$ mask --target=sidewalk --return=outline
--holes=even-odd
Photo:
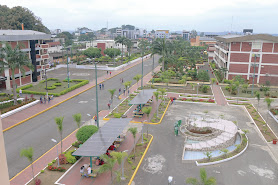
[[[2,124],[3,132],[7,131],[10,128],[17,125],[22,123],[46,111],[70,99],[94,87],[95,85],[95,81],[86,84],[86,85],[72,91],[64,95],[57,97],[53,97],[55,98],[49,102],[51,103],[41,104],[37,104],[31,107],[21,111],[3,119],[2,120]],[[141,63],[141,59],[140,61],[138,61],[128,65],[127,67],[119,69],[118,71],[112,71],[112,76],[108,75],[110,74],[99,77],[98,78],[98,83],[102,83],[109,79],[114,77],[123,72]],[[148,59],[147,57],[145,60]]]
[[[73,185],[77,184],[81,185],[85,184],[104,185],[109,185],[111,181],[111,172],[109,171],[99,175],[95,178],[91,178],[81,177],[80,173],[80,169],[82,165],[87,164],[90,162],[88,157],[84,157],[59,181],[59,183],[69,185]],[[123,142],[117,150],[117,152],[121,152],[127,150],[129,154],[130,153],[134,147],[133,137],[131,133],[127,133],[125,140]],[[137,134],[136,138],[136,142],[137,142],[141,135],[142,134]],[[114,170],[115,170],[119,169],[119,165],[116,163]],[[113,174],[113,177],[115,177],[115,174]]]

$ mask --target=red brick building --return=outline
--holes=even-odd
[[[233,35],[219,36],[215,37],[217,41],[215,48],[216,48],[214,61],[216,62],[219,67],[224,67],[228,69],[225,79],[232,79],[235,75],[240,75],[251,83],[252,83],[255,69],[255,77],[254,82],[260,84],[265,84],[267,80],[273,85],[278,85],[278,37],[266,34],[258,34],[254,35]]]
[[[29,30],[0,30],[0,42],[5,43],[1,47],[2,47],[6,44],[10,44],[14,48],[18,44],[24,47],[21,50],[25,52],[29,57],[30,61],[34,66],[34,71],[32,71],[26,67],[25,70],[25,78],[17,68],[15,71],[15,79],[17,86],[25,85],[26,84],[37,81],[41,79],[44,73],[44,69],[50,68],[48,62],[49,56],[48,51],[49,45],[45,44],[44,40],[47,40],[51,38],[51,35],[40,32]],[[11,69],[6,69],[0,76],[0,88],[10,89],[12,88]]]

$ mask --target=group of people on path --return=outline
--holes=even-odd
[[[44,103],[45,105],[47,100],[48,102],[49,103],[50,103],[51,99],[52,101],[54,96],[52,95],[47,97],[46,95],[44,96],[40,96],[40,103],[43,104]]]
[[[108,71],[107,70],[107,75],[110,73],[110,77],[112,73],[111,74],[111,70],[110,72]]]
[[[99,85],[100,90],[103,89],[104,91],[104,85],[105,84],[101,83]]]

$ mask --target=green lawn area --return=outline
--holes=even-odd
[[[27,89],[30,91],[43,92],[46,92],[46,82],[42,83],[39,83],[36,85]],[[63,82],[62,80],[61,85],[62,86],[56,86],[56,88],[51,90],[48,90],[49,93],[59,93],[64,90],[68,88],[68,82]],[[56,81],[48,81],[47,83],[47,87],[51,87],[55,82],[56,84]],[[69,85],[69,87],[71,87],[81,82],[70,82]]]
[[[255,93],[256,91],[260,92],[261,96],[261,98],[262,98],[266,97],[264,96],[264,92],[259,90],[260,89],[256,87],[255,89],[254,87],[254,94],[252,97],[251,93],[243,93],[241,89],[239,91],[239,95],[236,95],[230,94],[230,92],[225,89],[225,86],[222,86],[221,88],[225,96],[232,97],[238,97],[236,96],[240,97],[251,98],[255,98]],[[270,97],[273,96],[277,96],[278,98],[278,87],[277,89],[273,88],[271,88],[269,92],[270,93]],[[248,91],[250,91],[253,89],[250,87],[249,86]]]

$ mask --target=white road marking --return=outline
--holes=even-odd
[[[78,103],[85,104],[83,103],[88,103],[88,101],[79,101]]]
[[[261,168],[257,168],[259,167],[253,165],[249,165],[249,169],[255,174],[258,174],[260,176],[271,179],[273,180],[275,177],[274,172],[270,170]]]
[[[146,159],[147,163],[143,166],[143,170],[152,174],[158,173],[159,174],[163,173],[161,172],[163,167],[164,162],[165,164],[166,159],[161,155],[156,155],[151,157],[150,157]]]

